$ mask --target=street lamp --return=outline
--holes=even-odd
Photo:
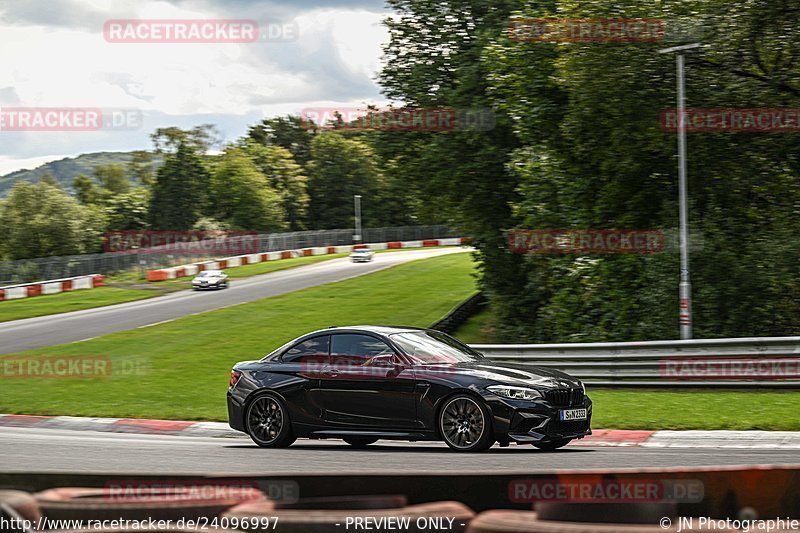
[[[357,244],[361,243],[362,238],[361,231],[362,233],[361,220],[361,195],[354,195],[355,222],[355,233],[353,237],[354,243]]]
[[[693,43],[659,50],[658,53],[676,53],[677,77],[677,109],[679,172],[680,251],[679,314],[681,339],[692,339],[692,309],[691,286],[689,270],[688,237],[687,174],[686,150],[685,100],[684,51],[699,48],[702,43]]]

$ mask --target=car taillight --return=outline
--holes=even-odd
[[[230,384],[229,382],[230,387],[233,387],[237,383],[241,376],[241,372],[232,369],[231,373]]]

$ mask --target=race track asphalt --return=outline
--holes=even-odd
[[[229,473],[254,474],[315,474],[338,473],[358,474],[389,472],[408,474],[438,472],[465,473],[507,473],[545,471],[559,469],[592,469],[771,464],[800,464],[800,453],[796,450],[684,448],[605,447],[571,446],[555,452],[543,452],[527,446],[494,447],[485,453],[465,454],[451,452],[444,444],[381,441],[365,450],[356,450],[339,440],[314,441],[301,439],[288,449],[260,449],[246,437],[232,438],[115,434],[97,432],[5,427],[0,429],[0,472],[42,472],[160,474],[164,475]]]

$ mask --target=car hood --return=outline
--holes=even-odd
[[[511,384],[521,386],[530,386],[546,388],[580,388],[580,380],[558,370],[530,365],[490,361],[490,359],[483,362],[467,362],[437,365],[423,365],[415,368],[423,372],[428,371],[435,372],[454,373],[492,381],[502,384]]]

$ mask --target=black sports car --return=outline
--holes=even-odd
[[[483,451],[498,441],[502,447],[514,442],[552,451],[589,434],[592,406],[581,381],[559,371],[526,365],[494,362],[450,336],[434,330],[402,327],[354,326],[315,331],[287,343],[259,361],[240,362],[233,367],[227,398],[230,427],[247,433],[261,447],[287,447],[298,438],[340,438],[359,448],[381,439],[410,440],[441,440],[457,451]]]

